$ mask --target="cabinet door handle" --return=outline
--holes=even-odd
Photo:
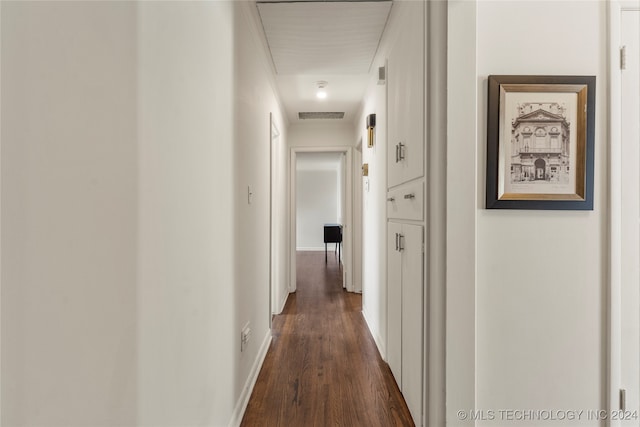
[[[397,143],[395,146],[395,162],[398,163],[399,161],[399,146]]]
[[[415,194],[414,193],[404,194],[404,199],[413,199],[415,198]]]
[[[405,145],[401,142],[399,142],[398,145],[398,153],[397,158],[398,156],[399,161],[401,161],[405,159],[405,150],[404,152]]]
[[[386,201],[393,202],[395,201],[395,198],[393,197],[390,197],[386,199],[388,200]]]
[[[399,237],[398,233],[395,233],[395,250],[397,251],[399,250],[398,235]]]
[[[398,251],[402,251],[405,249],[404,246],[404,237],[402,234],[398,234]]]

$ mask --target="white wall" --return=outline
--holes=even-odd
[[[267,60],[268,51],[263,49],[259,36],[262,30],[257,20],[257,10],[248,2],[231,2],[235,4],[236,16],[234,23],[234,110],[234,174],[233,178],[234,204],[234,297],[232,301],[236,311],[231,323],[234,344],[231,349],[236,366],[233,385],[223,392],[232,392],[233,399],[248,399],[252,380],[260,367],[256,362],[265,354],[270,337],[269,288],[269,187],[270,113],[274,113],[274,120],[281,133],[280,139],[282,143],[281,156],[286,155],[285,148],[289,139],[288,126],[274,91],[275,84]],[[240,331],[249,322],[251,326],[252,337],[247,350],[241,353],[239,342]],[[282,302],[288,290],[281,287],[287,283],[276,283],[276,294]],[[278,246],[284,253],[277,254],[276,259],[285,259],[289,252],[289,246]],[[247,200],[247,189],[250,185],[253,194],[251,204]],[[280,166],[288,165],[287,157],[280,157]],[[236,407],[234,418],[240,415],[240,408]],[[280,193],[285,194],[281,187]]]
[[[132,426],[237,425],[269,339],[269,162],[270,112],[281,132],[280,165],[287,165],[286,130],[251,8],[244,2],[54,2],[2,2],[2,341],[2,425],[15,426]],[[246,350],[240,353],[239,330],[250,321],[253,335]],[[252,204],[247,202],[247,185],[253,188]],[[281,260],[289,251],[283,244]]]
[[[289,127],[288,140],[289,147],[332,147],[355,146],[356,142],[353,138],[352,124],[340,122],[335,123],[328,120],[312,121],[308,123],[301,123],[293,124]]]
[[[234,278],[233,193],[228,183],[233,180],[233,102],[233,68],[234,10],[228,3],[204,3],[144,2],[139,4],[139,152],[140,156],[138,310],[139,425],[157,426],[227,424],[238,393],[235,388],[237,365],[235,330],[231,329],[236,311]],[[226,391],[214,384],[227,385]]]
[[[296,197],[297,205],[297,250],[324,250],[323,225],[329,223],[338,223],[337,215],[338,203],[337,195],[338,181],[338,175],[335,170],[297,170],[297,177]]]
[[[135,5],[121,2],[63,3],[31,2],[2,2],[2,121],[1,125],[2,177],[2,291],[2,370],[2,426],[99,426],[132,425],[136,424],[137,390],[136,354],[137,340],[136,248],[137,232],[136,62]]]
[[[607,144],[606,133],[607,99],[606,2],[587,2],[482,1],[477,3],[477,13],[460,13],[460,1],[449,5],[450,28],[478,29],[472,35],[449,41],[450,54],[472,52],[477,60],[475,81],[469,81],[468,76],[450,68],[448,87],[476,88],[478,99],[470,111],[467,105],[473,94],[453,91],[449,96],[449,125],[477,122],[476,146],[466,150],[460,149],[448,157],[449,187],[462,189],[448,198],[467,196],[464,189],[474,188],[476,207],[460,202],[458,213],[450,210],[448,230],[454,232],[457,225],[464,224],[466,235],[451,234],[448,247],[448,265],[469,273],[477,256],[475,281],[462,283],[465,274],[449,276],[450,303],[463,308],[467,302],[472,303],[471,317],[448,317],[456,334],[446,337],[451,342],[464,338],[475,350],[465,356],[450,354],[447,369],[449,421],[456,426],[455,410],[469,408],[465,392],[475,388],[475,409],[606,409],[606,287],[607,258],[606,215]],[[585,212],[559,211],[484,210],[487,84],[488,74],[597,75],[594,210]],[[513,421],[499,420],[500,425],[540,425],[540,421]],[[463,147],[467,142],[450,136],[449,146]],[[598,421],[583,420],[580,425],[601,425]],[[464,356],[475,373],[465,370]],[[550,425],[565,425],[561,422],[546,422]]]
[[[342,193],[345,193],[341,188],[344,184],[343,171],[341,166],[345,156],[341,153],[298,153],[296,159],[296,226],[297,250],[324,250],[324,224],[331,223],[342,223],[341,212],[343,208]]]
[[[387,305],[386,292],[387,288],[386,247],[386,230],[387,146],[386,85],[377,85],[377,67],[382,66],[387,62],[383,58],[373,67],[376,71],[372,77],[364,100],[361,114],[356,127],[357,138],[362,138],[362,163],[369,163],[369,176],[358,179],[362,194],[362,271],[363,313],[373,336],[383,357],[385,358],[387,321],[386,310]],[[376,123],[374,144],[372,148],[368,148],[368,132],[365,128],[366,118],[370,114],[376,114]]]
[[[140,216],[140,425],[225,425],[238,422],[251,381],[269,338],[269,215],[270,112],[274,113],[283,142],[285,127],[250,22],[251,16],[247,4],[226,2],[186,3],[142,3],[140,10],[141,201]],[[240,351],[240,331],[248,322],[252,330],[251,340],[245,352]],[[248,186],[253,194],[249,204]]]

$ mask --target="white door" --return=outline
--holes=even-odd
[[[403,137],[403,103],[402,95],[400,91],[401,83],[404,78],[405,68],[402,67],[402,49],[395,48],[390,51],[387,67],[387,105],[388,123],[387,127],[388,137],[387,143],[388,187],[393,187],[403,182],[401,165],[399,157],[399,143]]]
[[[626,393],[626,410],[633,416],[622,425],[640,426],[640,391],[640,231],[640,57],[640,10],[622,10],[621,15],[621,40],[626,52],[626,67],[621,72],[621,89],[622,97],[621,114],[622,194],[622,261],[621,314],[622,334],[621,387]]]
[[[402,29],[390,53],[388,61],[388,140],[387,144],[388,156],[388,189],[422,176],[424,172],[424,30],[424,4],[420,2],[403,2],[393,7],[403,8],[402,13],[408,14],[410,18]]]
[[[403,87],[401,91],[404,101],[402,115],[406,119],[403,123],[404,129],[404,144],[406,145],[401,152],[403,158],[401,162],[403,170],[402,175],[402,183],[424,176],[424,93],[425,76],[424,71],[424,12],[425,2],[407,2],[407,6],[410,8],[411,20],[405,31],[405,38],[403,42],[407,51],[404,66],[407,72],[403,77]]]
[[[402,225],[397,223],[389,222],[388,226],[387,253],[388,251],[387,268],[387,361],[400,389],[402,389],[402,275],[402,254],[399,249],[402,230]]]
[[[281,196],[278,187],[280,179],[279,143],[279,132],[273,120],[273,116],[271,114],[270,157],[270,251],[270,276],[269,285],[270,289],[269,322],[271,328],[272,315],[280,313],[281,308],[278,299],[283,290],[280,289],[280,285],[279,256],[279,247],[281,232],[278,227],[282,214],[279,209],[280,201]]]

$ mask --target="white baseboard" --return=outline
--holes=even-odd
[[[297,246],[296,251],[320,251],[324,252],[325,251],[325,247],[323,246],[321,247],[298,247]]]
[[[386,347],[384,344],[382,339],[377,332],[374,332],[368,319],[365,311],[363,309],[362,314],[369,330],[374,339],[374,341],[383,360],[387,362],[386,355]]]
[[[257,355],[248,378],[234,410],[231,420],[228,425],[230,427],[239,427],[241,423],[258,376],[269,348],[272,339],[271,330],[268,330]]]
[[[283,299],[277,307],[275,307],[275,310],[273,314],[279,314],[283,311],[287,301],[290,294],[288,291],[286,291]]]

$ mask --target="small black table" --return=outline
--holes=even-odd
[[[325,255],[325,263],[327,263],[327,243],[336,243],[336,248],[338,251],[338,259],[340,259],[340,252],[342,240],[342,224],[324,224],[324,233]]]

